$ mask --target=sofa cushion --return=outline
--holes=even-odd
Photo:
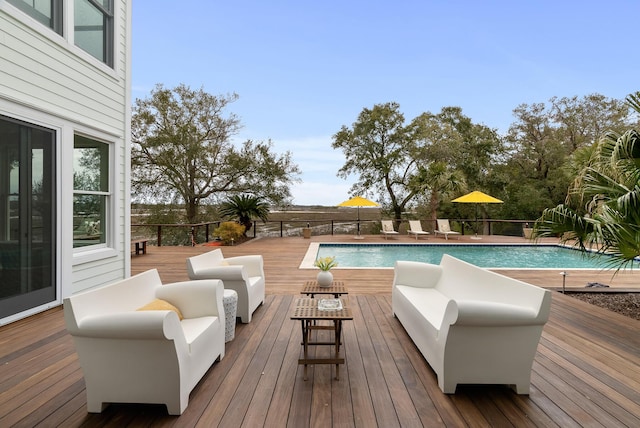
[[[437,289],[431,288],[422,288],[407,286],[397,285],[396,290],[415,306],[415,308],[435,330],[440,330],[447,306],[450,299],[441,293]]]
[[[179,309],[170,303],[165,300],[159,299],[154,299],[154,300],[143,306],[137,309],[138,311],[159,310],[167,310],[175,312],[178,316],[180,320],[185,319]]]

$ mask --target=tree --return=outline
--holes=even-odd
[[[425,183],[428,183],[429,195],[428,203],[430,218],[434,225],[438,217],[438,209],[443,198],[450,199],[453,194],[460,193],[466,189],[466,183],[462,172],[451,168],[443,162],[432,162],[423,172],[424,176],[420,179]]]
[[[492,194],[502,195],[502,188],[495,189],[491,186],[493,166],[503,152],[503,143],[495,130],[480,124],[474,124],[471,119],[463,114],[461,107],[444,107],[437,115],[423,114],[415,121],[426,120],[432,123],[426,128],[431,130],[426,137],[419,138],[423,156],[419,161],[420,165],[426,166],[427,172],[424,189],[429,196],[429,212],[434,225],[442,202],[447,201],[471,188],[490,190]],[[456,210],[462,208],[456,205]]]
[[[591,146],[598,142],[608,130],[617,130],[624,129],[625,122],[628,116],[628,107],[622,100],[609,99],[599,94],[590,94],[580,99],[576,96],[570,98],[566,97],[560,98],[554,97],[550,98],[550,115],[560,131],[559,136],[571,153],[579,148]]]
[[[444,119],[449,110],[459,108],[443,108],[442,113],[437,115],[427,112],[420,115],[413,120],[409,126],[411,133],[411,138],[415,141],[414,154],[418,168],[418,172],[409,185],[416,190],[416,200],[426,204],[428,214],[434,225],[437,218],[440,204],[444,199],[449,199],[453,195],[466,189],[466,183],[464,175],[460,170],[456,169],[456,157],[460,152],[463,143],[462,136],[457,130],[452,122]]]
[[[599,253],[607,253],[613,256],[613,264],[620,269],[640,255],[640,132],[634,128],[622,133],[610,131],[601,139],[595,152],[569,190],[566,202],[543,212],[534,227],[534,236],[541,237],[562,235],[564,240],[575,239],[578,247],[584,251],[594,246]],[[640,113],[640,92],[627,96],[627,103],[635,112]]]
[[[621,101],[607,98],[598,94],[593,94],[580,98],[551,98],[549,103],[521,104],[514,111],[515,121],[510,127],[506,139],[509,150],[507,162],[500,169],[510,199],[503,209],[507,215],[523,215],[527,218],[538,217],[545,208],[557,205],[562,202],[573,177],[572,156],[577,151],[588,150],[600,140],[607,129],[622,131],[628,123],[629,110]]]
[[[389,198],[391,208],[396,219],[400,219],[405,207],[418,191],[416,188],[411,188],[409,184],[417,172],[416,164],[413,156],[414,146],[408,135],[408,131],[404,126],[404,117],[397,103],[376,104],[372,109],[364,108],[350,130],[345,125],[333,137],[332,147],[343,151],[347,160],[338,172],[339,177],[346,178],[352,174],[358,174],[358,180],[352,187],[351,191],[356,194],[366,194],[371,190],[375,191],[383,198]]]
[[[261,219],[264,223],[268,220],[269,210],[269,205],[260,198],[255,196],[247,195],[235,195],[230,197],[227,201],[223,202],[220,207],[219,212],[223,217],[228,218],[235,219],[245,227],[244,234],[245,236],[252,226],[252,219],[256,217]]]
[[[290,196],[289,185],[296,180],[295,175],[299,173],[298,167],[293,163],[289,151],[280,156],[272,152],[272,143],[246,141],[237,148],[230,139],[240,130],[240,120],[233,114],[225,114],[226,108],[239,97],[235,94],[217,96],[206,93],[203,89],[193,90],[182,84],[172,89],[166,89],[161,85],[157,85],[149,98],[136,100],[132,117],[132,186],[135,199],[156,202],[177,202],[185,204],[187,223],[198,223],[198,208],[205,201],[215,202],[229,195],[238,194],[248,194],[260,196],[277,205]]]
[[[396,219],[400,219],[403,212],[413,204],[427,203],[430,208],[430,215],[435,220],[441,200],[465,188],[466,173],[476,182],[488,174],[491,158],[499,151],[501,144],[496,132],[482,125],[477,125],[464,115],[459,107],[446,107],[438,114],[426,112],[416,117],[407,126],[397,103],[376,104],[372,109],[364,108],[350,130],[345,126],[334,136],[333,148],[342,149],[347,160],[337,175],[346,178],[351,174],[358,174],[358,180],[352,187],[352,193],[365,193],[373,190],[383,201],[387,201]]]

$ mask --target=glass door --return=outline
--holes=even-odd
[[[55,158],[55,132],[32,125],[0,116],[0,318],[4,318],[56,300],[55,271]]]

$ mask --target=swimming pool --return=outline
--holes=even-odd
[[[445,253],[478,266],[486,268],[549,269],[601,269],[607,267],[608,256],[586,255],[578,250],[558,245],[552,245],[462,244],[323,244],[312,243],[301,267],[312,267],[316,257],[335,256],[340,268],[392,268],[397,260],[419,261],[438,264]]]

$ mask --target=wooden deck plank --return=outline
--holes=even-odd
[[[256,347],[253,356],[244,372],[243,376],[232,400],[233,405],[226,411],[224,416],[220,421],[220,426],[241,426],[246,414],[249,410],[253,398],[258,389],[258,386],[267,370],[267,364],[279,333],[288,314],[289,305],[282,299],[278,299],[271,306],[275,309],[270,312],[271,318],[266,318],[261,321],[264,325],[269,320],[266,330],[261,334],[262,338]],[[263,401],[269,401],[272,389],[274,384],[264,385],[269,387],[269,391],[264,391],[259,399]],[[273,368],[274,374],[277,368]],[[279,361],[281,367],[282,360]]]
[[[565,378],[557,376],[541,363],[534,361],[533,370],[543,378],[542,386],[547,388],[545,393],[553,398],[555,402],[564,403],[563,408],[582,426],[602,426],[607,427],[616,426],[606,413],[599,406],[595,405],[583,391],[578,391],[572,388],[567,382]]]
[[[376,356],[373,340],[368,333],[370,324],[366,322],[365,317],[367,308],[359,304],[353,304],[354,301],[359,301],[353,296],[349,296],[354,318],[353,322],[356,329],[356,339],[359,346],[360,353],[365,371],[364,373],[371,397],[376,419],[377,426],[386,427],[392,427],[399,426],[399,421],[392,403],[391,394],[384,381],[383,372]]]
[[[297,356],[300,352],[300,346],[299,327],[297,323],[284,323],[282,331],[291,333],[287,342],[283,360],[282,367],[278,376],[271,401],[267,410],[264,426],[275,426],[282,425],[282,421],[287,418],[294,394],[294,389],[297,384],[296,380],[298,369],[298,364],[297,357],[291,357],[292,355]],[[260,396],[256,396],[256,400],[260,400]],[[245,424],[246,427],[250,428],[251,425]]]
[[[572,370],[572,376],[562,376],[573,389],[581,391],[592,402],[596,403],[604,411],[615,416],[616,424],[622,423],[627,426],[631,423],[635,423],[640,415],[631,413],[639,409],[637,402],[633,402],[617,392],[616,390],[600,382],[594,382],[589,373],[577,367],[569,365],[563,365],[564,360],[554,361],[555,355],[551,353],[548,355],[538,355],[538,362],[545,367],[552,373],[562,373],[566,370]]]
[[[251,323],[252,327],[256,327],[251,336],[247,338],[242,352],[235,356],[231,369],[225,373],[225,377],[221,385],[195,426],[208,427],[220,426],[227,416],[227,412],[233,413],[236,407],[245,405],[246,395],[239,394],[239,388],[243,388],[243,382],[249,382],[255,385],[257,375],[255,365],[251,365],[255,357],[262,358],[257,353],[276,313],[273,302],[269,306],[262,305],[260,313],[256,315],[259,322]],[[240,426],[241,420],[232,420],[230,426]]]
[[[357,339],[358,331],[354,322],[346,322],[344,329],[345,340],[343,346],[347,361],[346,368],[348,372],[349,380],[349,387],[353,409],[352,412],[355,426],[361,428],[376,426],[376,416],[368,382],[367,381],[365,364],[362,357],[362,351]],[[355,312],[356,310],[355,299],[349,298],[349,304]],[[354,318],[358,317],[354,311]]]
[[[392,269],[336,269],[333,277],[347,283],[355,320],[344,322],[342,351],[346,358],[339,381],[333,379],[335,367],[327,365],[309,367],[309,381],[302,380],[303,368],[296,363],[301,353],[300,323],[290,319],[294,298],[298,296],[303,283],[314,276],[314,271],[297,269],[311,240],[291,238],[259,239],[236,247],[223,247],[224,255],[264,254],[267,277],[267,297],[250,324],[238,324],[235,339],[227,344],[225,358],[215,363],[191,394],[189,406],[181,417],[169,416],[161,405],[113,404],[100,414],[87,414],[84,382],[71,337],[66,332],[60,307],[0,328],[0,426],[126,427],[261,426],[344,426],[348,427],[395,426],[640,426],[640,343],[639,322],[554,292],[551,314],[534,361],[530,396],[520,396],[503,386],[459,386],[456,395],[442,395],[433,372],[391,311]],[[185,257],[211,250],[205,247],[149,247],[145,257],[132,257],[133,273],[157,267],[164,282],[186,279]],[[518,271],[515,277],[557,287],[557,272]],[[637,287],[638,275],[616,278],[613,286]],[[312,241],[339,241],[341,237],[313,237]],[[316,347],[318,355],[329,352],[328,347]],[[581,272],[578,282],[588,279],[590,274]]]
[[[333,365],[323,364],[313,364],[314,375],[312,393],[310,419],[307,423],[312,427],[325,427],[332,426],[332,418],[333,402],[334,398],[332,389],[335,375],[335,369]],[[330,358],[330,350],[328,346],[315,346],[315,358]],[[316,337],[315,341],[322,342],[327,342],[331,339],[328,331],[317,331],[313,333]],[[348,379],[348,374],[343,370],[341,378],[343,383]]]
[[[277,330],[276,335],[273,339],[273,345],[269,353],[258,383],[251,395],[251,399],[242,422],[242,426],[250,427],[259,426],[264,426],[269,409],[275,399],[277,393],[283,394],[285,392],[276,390],[279,377],[283,375],[285,370],[295,372],[296,367],[291,364],[285,365],[286,361],[293,361],[284,357],[286,356],[290,341],[294,332],[292,323],[281,322],[280,325],[273,325]],[[288,315],[291,302],[290,296],[282,296],[279,305],[278,313]]]
[[[380,362],[383,378],[388,390],[399,422],[401,427],[421,426],[422,422],[407,390],[391,352],[382,330],[385,326],[386,318],[377,316],[381,309],[373,296],[366,296],[357,300],[363,300],[366,305],[363,309],[363,319],[367,323],[370,337],[376,356]]]
[[[398,413],[406,412],[410,415],[415,409],[415,416],[423,426],[443,426],[443,422],[431,400],[424,399],[428,394],[424,386],[419,380],[415,373],[414,369],[406,355],[400,342],[397,337],[391,324],[396,320],[392,318],[383,318],[377,317],[376,321],[389,349],[388,359],[394,362],[403,384],[398,388],[405,388],[408,396],[406,401],[398,404],[399,408]],[[375,296],[375,307],[374,312],[390,314],[392,313],[390,302],[383,296]],[[406,410],[401,408],[413,405],[414,409]],[[371,306],[374,307],[372,301]]]

